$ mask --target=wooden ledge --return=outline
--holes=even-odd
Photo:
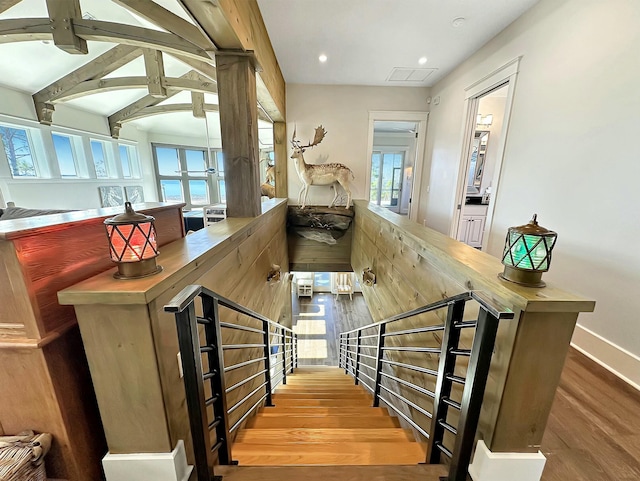
[[[262,203],[262,215],[254,218],[229,218],[214,225],[196,232],[161,248],[157,261],[163,268],[163,272],[150,277],[132,280],[117,280],[113,278],[114,269],[105,272],[58,292],[58,301],[63,305],[102,304],[147,304],[185,277],[203,265],[217,262],[236,248],[241,241],[251,236],[258,225],[268,221],[278,213],[285,213],[287,199],[272,199]]]
[[[520,310],[530,312],[593,312],[595,305],[594,301],[566,291],[548,283],[546,288],[527,288],[498,278],[498,273],[503,272],[503,266],[499,259],[456,240],[434,230],[420,225],[405,217],[363,200],[354,200],[356,216],[362,215],[377,221],[386,221],[403,241],[432,262],[442,271],[446,272],[466,289],[482,291],[499,303],[516,311]]]
[[[0,240],[9,240],[21,237],[64,229],[66,226],[73,225],[75,226],[84,222],[94,223],[97,218],[105,218],[114,216],[123,212],[124,206],[106,208],[74,211],[64,213],[44,215],[17,219],[8,220],[0,222]],[[133,207],[138,211],[143,211],[147,214],[153,215],[153,212],[173,208],[181,207],[186,204],[169,203],[149,202],[148,203],[136,204]]]

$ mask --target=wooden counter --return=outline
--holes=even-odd
[[[376,273],[376,284],[372,287],[362,286],[363,293],[375,321],[469,290],[478,290],[498,304],[516,312],[515,320],[501,322],[495,349],[479,427],[480,435],[493,452],[536,452],[541,441],[579,312],[592,312],[596,303],[550,284],[544,288],[528,288],[497,278],[503,267],[500,260],[440,233],[417,224],[404,217],[364,201],[355,201],[355,223],[351,265],[358,276],[368,266]],[[438,369],[437,358],[422,357],[423,366]],[[472,333],[463,332],[462,344],[470,347]],[[408,391],[401,393],[419,404],[421,400]],[[400,353],[396,356],[402,362],[407,354]],[[446,312],[438,312],[441,321]],[[408,319],[406,327],[414,327]],[[434,323],[440,320],[434,315]]]
[[[57,291],[112,268],[103,220],[124,211],[121,207],[41,216],[0,222],[0,366],[0,432],[11,434],[27,429],[54,434],[54,442],[46,460],[48,477],[79,481],[101,479],[100,460],[107,450],[84,351],[73,308],[58,304]],[[160,248],[183,236],[181,204],[148,203],[135,206],[140,210],[155,217]]]
[[[163,311],[163,307],[188,284],[201,284],[272,319],[286,322],[291,308],[290,282],[284,271],[280,282],[272,284],[266,281],[271,264],[288,266],[285,223],[286,215],[286,199],[274,199],[262,203],[263,214],[255,218],[229,218],[163,247],[157,261],[163,268],[162,273],[142,279],[123,281],[115,280],[110,270],[58,292],[59,303],[75,306],[110,453],[169,453],[180,439],[184,440],[188,459],[193,460],[183,381],[179,374],[177,355],[179,351],[174,316]],[[251,391],[255,386],[250,382],[229,394],[229,403]],[[237,322],[238,316],[223,308],[220,314],[230,322]],[[225,363],[234,363],[233,357],[246,354],[230,351],[225,356]],[[227,383],[232,384],[236,375],[235,371],[229,373]],[[234,331],[234,335],[244,335],[242,331]],[[229,342],[243,342],[240,338]]]

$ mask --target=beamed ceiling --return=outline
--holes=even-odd
[[[217,4],[191,0],[0,0],[0,84],[32,95],[39,120],[44,123],[55,122],[55,106],[62,104],[108,117],[112,135],[117,136],[122,125],[128,122],[141,130],[192,136],[204,133],[203,109],[210,121],[210,135],[220,138],[216,76],[213,58],[217,49],[227,47],[258,51],[261,45],[249,45],[260,33],[254,24],[243,38],[231,38],[215,19]],[[428,86],[436,82],[534,4],[538,0],[458,0],[451,2],[436,0],[405,0],[393,2],[386,0],[257,0],[268,32],[286,81],[291,83]],[[270,144],[269,115],[279,121],[276,104],[284,105],[284,92],[278,100],[264,95],[266,83],[258,80],[258,101],[262,104],[260,138]],[[434,69],[425,80],[402,82],[388,80],[391,70],[398,68]],[[227,2],[238,16],[251,10],[244,4]],[[73,30],[65,29],[55,18],[72,18]],[[274,59],[266,70],[267,77],[277,68]],[[320,53],[328,56],[327,62],[322,64],[317,60]],[[424,66],[417,63],[420,57],[428,57]],[[464,18],[460,25],[454,26],[455,18]]]
[[[218,47],[200,29],[176,0],[0,0],[0,84],[32,95],[39,120],[44,124],[55,123],[55,107],[62,104],[108,117],[112,136],[117,137],[122,125],[129,122],[139,129],[161,133],[205,137],[203,110],[207,112],[210,138],[220,138],[216,73],[213,58]],[[61,9],[57,16],[71,16],[75,34],[56,28],[52,36],[50,20],[54,23],[56,15],[48,10],[47,5],[52,9]],[[273,143],[268,114],[259,109],[260,144],[267,145]]]

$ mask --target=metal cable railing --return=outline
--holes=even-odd
[[[381,401],[392,411],[428,440],[427,463],[438,464],[442,453],[451,459],[447,481],[466,481],[472,451],[499,321],[514,318],[512,310],[500,308],[476,292],[466,292],[393,317],[340,334],[339,347],[339,366],[355,378],[355,384],[361,384],[373,394],[373,406],[378,407]],[[470,300],[478,304],[478,315],[476,320],[464,320],[465,308]],[[470,350],[461,346],[461,331],[475,329]],[[406,319],[423,325],[395,330],[387,329]],[[436,311],[447,309],[445,322],[433,317]],[[430,358],[431,367],[419,364],[429,364]]]
[[[211,291],[201,286],[191,285],[182,290],[163,310],[175,314],[184,378],[187,405],[193,442],[197,480],[213,479],[213,455],[217,451],[219,464],[233,464],[230,435],[261,405],[272,406],[272,392],[281,383],[286,384],[287,375],[297,368],[297,336],[292,330]],[[254,326],[250,326],[220,321],[220,305],[247,317]],[[257,339],[241,343],[224,341],[233,337],[232,332],[245,332],[245,338],[253,337]],[[225,353],[241,352],[242,361],[225,366]],[[225,377],[230,373],[240,373],[244,375],[231,386],[226,386]],[[230,408],[227,404],[230,395],[237,398]],[[231,413],[236,418],[232,425],[230,421]],[[198,306],[202,312],[202,317],[196,314]],[[198,298],[202,305],[196,305]]]

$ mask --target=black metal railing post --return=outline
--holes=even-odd
[[[345,374],[349,374],[349,339],[350,335],[348,332],[345,337],[345,364],[344,366],[345,370]]]
[[[356,358],[355,365],[355,371],[354,375],[355,381],[355,385],[359,385],[359,378],[358,380],[360,361],[360,356],[361,330],[357,330],[356,333],[356,339],[355,360]]]
[[[458,301],[449,305],[445,322],[439,362],[439,366],[434,399],[434,409],[427,451],[427,463],[432,464],[439,464],[441,451],[438,447],[442,443],[444,435],[444,428],[441,423],[442,420],[446,420],[448,405],[442,400],[450,396],[452,386],[452,382],[447,379],[447,374],[453,374],[457,357],[450,352],[458,348],[460,336],[460,329],[456,328],[455,324],[461,322],[464,314],[465,301]]]
[[[295,343],[294,342],[295,347],[295,351],[294,362],[295,360],[294,368],[297,368],[298,366],[298,337],[297,333],[294,333]]]
[[[286,386],[287,370],[288,366],[287,361],[287,334],[283,327],[281,326],[280,331],[282,342],[282,361],[283,359],[282,366],[282,377],[283,375],[282,383]]]
[[[271,358],[270,325],[267,320],[262,321],[263,337],[264,348],[265,366],[264,364],[265,369],[266,395],[265,406],[269,407],[273,407],[272,396],[272,390],[271,367]]]
[[[382,375],[382,360],[384,356],[385,335],[386,329],[386,324],[384,323],[379,325],[378,338],[377,337],[376,366],[376,371],[375,384],[373,396],[373,407],[379,407],[380,388]]]
[[[218,300],[207,296],[202,298],[204,318],[214,323],[205,326],[205,341],[207,346],[212,346],[216,350],[208,355],[209,372],[214,375],[210,378],[214,412],[216,417],[213,422],[216,432],[216,444],[220,444],[218,451],[218,459],[220,464],[224,465],[233,464],[232,460],[228,415],[226,392],[226,385],[224,377],[224,355],[222,347],[222,335],[221,331]]]
[[[208,480],[213,479],[213,454],[208,447],[210,443],[208,439],[209,434],[206,407],[203,402],[205,398],[204,390],[203,373],[197,322],[194,303],[192,301],[185,309],[175,312],[179,346],[181,354],[184,376],[185,391],[188,410],[190,414],[189,418],[194,450],[195,468],[198,480]]]
[[[481,306],[469,361],[467,374],[461,402],[462,408],[458,423],[457,433],[447,481],[466,481],[468,468],[470,462],[483,399],[499,322],[499,318],[490,313]]]

